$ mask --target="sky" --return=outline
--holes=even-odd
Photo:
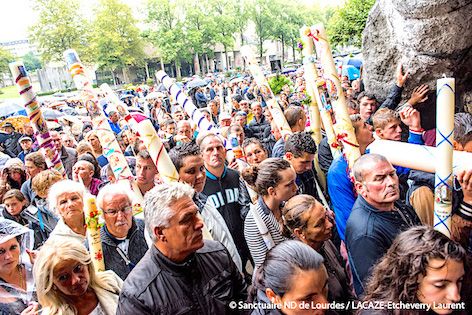
[[[33,0],[0,0],[0,42],[4,42],[25,39],[28,37],[28,27],[33,24],[37,19],[37,14],[32,8]],[[307,4],[318,3],[321,7],[337,5],[341,3],[345,0],[301,0]],[[145,0],[121,0],[125,3],[131,6],[137,15],[141,12],[145,2]],[[85,11],[90,10],[99,0],[81,0],[82,10]],[[288,0],[291,1],[298,1],[296,0]]]

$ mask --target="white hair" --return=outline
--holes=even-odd
[[[65,193],[78,193],[83,199],[85,192],[84,186],[80,183],[70,180],[62,180],[52,185],[49,191],[48,196],[48,201],[50,209],[53,209],[54,213],[58,214],[56,210],[57,206],[57,200],[59,196]]]
[[[109,184],[100,189],[100,190],[96,199],[96,204],[99,209],[103,210],[104,203],[104,199],[107,195],[111,195],[115,196],[120,195],[125,195],[128,199],[130,203],[132,203],[133,197],[130,186],[123,183],[119,182],[121,183],[117,183]]]
[[[144,200],[144,215],[146,228],[153,241],[155,241],[154,229],[157,227],[169,227],[169,222],[175,213],[170,207],[174,202],[184,197],[192,198],[194,194],[194,189],[187,184],[179,182],[174,182],[172,183],[158,185],[146,193]]]

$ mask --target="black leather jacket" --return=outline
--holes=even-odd
[[[229,307],[230,301],[245,301],[247,297],[247,286],[227,250],[221,243],[205,240],[205,245],[195,253],[191,255],[187,261],[181,264],[174,263],[167,258],[153,245],[146,254],[125,280],[118,304],[117,315],[144,314],[238,314],[239,310],[234,310]]]

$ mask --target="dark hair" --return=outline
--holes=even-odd
[[[84,153],[78,156],[77,161],[86,161],[91,163],[94,167],[94,172],[93,177],[99,179],[100,179],[101,169],[96,158],[91,154],[87,152]]]
[[[200,156],[201,154],[199,146],[194,142],[193,141],[191,142],[185,142],[181,144],[176,146],[172,149],[169,152],[169,156],[177,171],[178,172],[183,165],[183,161],[185,157],[190,156]]]
[[[137,153],[137,157],[144,159],[149,159],[151,158],[150,153],[146,150],[141,150]]]
[[[242,127],[238,124],[231,124],[228,129],[228,134],[230,134],[234,132],[233,129],[242,129],[240,130],[244,131],[243,127]]]
[[[291,129],[292,129],[303,116],[304,112],[303,108],[299,106],[290,106],[284,111],[284,115]]]
[[[297,158],[303,156],[304,153],[312,154],[316,154],[316,144],[312,137],[310,133],[306,132],[296,132],[289,136],[284,146],[285,152],[289,152],[293,154],[293,156]]]
[[[410,228],[410,229],[399,234],[387,252],[380,261],[373,269],[372,274],[367,283],[364,301],[376,301],[409,302],[414,303],[419,302],[417,295],[419,284],[418,279],[422,276],[426,275],[428,265],[431,259],[435,259],[446,260],[450,259],[461,262],[465,265],[466,257],[466,252],[459,244],[429,226],[423,225]]]
[[[290,168],[291,166],[289,162],[281,158],[268,158],[260,163],[258,166],[251,166],[243,170],[241,175],[248,184],[254,188],[257,193],[264,196],[268,194],[268,187],[275,187],[279,184],[282,179],[279,173],[284,170]]]
[[[163,121],[161,125],[161,127],[168,126],[176,123],[175,122],[173,119],[167,119]]]
[[[377,103],[378,101],[375,95],[373,94],[368,93],[364,91],[360,93],[359,94],[357,97],[357,101],[360,102],[363,97],[365,97],[369,100],[375,100]]]
[[[290,290],[293,284],[292,277],[300,270],[304,271],[317,270],[324,266],[323,264],[324,260],[322,256],[309,246],[299,241],[291,240],[287,240],[277,245],[267,252],[264,262],[257,270],[253,279],[253,285],[250,293],[249,300],[253,302],[258,290],[265,292],[265,289],[269,288],[273,290],[275,294],[282,297],[286,292]]]
[[[27,161],[31,161],[35,166],[42,169],[42,170],[46,170],[47,168],[46,160],[45,159],[44,155],[40,152],[31,152],[25,156],[25,162]]]
[[[262,149],[268,153],[267,148],[265,148],[265,147],[259,139],[255,138],[251,137],[253,138],[248,138],[244,139],[242,146],[242,148],[244,151],[246,147],[252,144],[254,144],[260,146],[261,148]]]
[[[232,96],[232,100],[234,100],[238,102],[238,103],[242,101],[243,99],[243,98],[240,94],[236,94]]]

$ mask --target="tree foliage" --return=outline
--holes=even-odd
[[[113,71],[133,65],[142,65],[144,60],[143,43],[139,30],[136,25],[137,21],[133,17],[130,7],[118,0],[100,0],[99,4],[96,9],[91,36],[91,52],[99,66],[101,68]]]
[[[337,9],[331,17],[328,23],[327,31],[331,41],[334,46],[341,45],[353,45],[361,48],[362,33],[365,27],[366,21],[370,10],[374,4],[376,0],[347,0],[344,6]]]
[[[22,59],[25,66],[26,70],[30,72],[42,68],[42,64],[39,58],[32,52],[29,52],[23,56]]]
[[[0,81],[3,80],[3,74],[9,74],[10,72],[9,67],[9,63],[13,61],[14,61],[15,58],[14,57],[9,51],[0,47]]]
[[[43,60],[47,62],[63,60],[63,52],[71,48],[75,49],[83,60],[89,60],[90,56],[86,53],[88,45],[88,33],[89,25],[86,19],[80,13],[80,2],[77,0],[35,0],[34,5],[34,9],[38,12],[39,20],[30,29],[31,38],[37,45],[41,53]]]

